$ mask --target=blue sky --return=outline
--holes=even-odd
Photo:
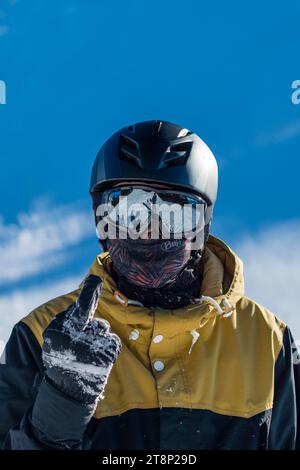
[[[290,304],[284,299],[293,297],[299,285],[299,222],[300,218],[299,185],[300,106],[291,103],[291,83],[300,77],[299,46],[300,2],[259,2],[179,0],[126,1],[66,0],[0,0],[0,79],[6,82],[7,103],[0,106],[0,212],[2,220],[0,227],[0,308],[14,304],[14,320],[28,312],[23,311],[51,294],[72,286],[88,268],[98,249],[92,221],[88,216],[90,205],[88,190],[90,170],[95,155],[104,140],[121,126],[146,119],[162,119],[176,122],[197,132],[214,151],[220,166],[220,187],[213,232],[231,244],[247,261],[250,292],[274,307],[288,312],[296,306],[296,299]],[[283,303],[274,300],[273,283],[285,289]],[[6,335],[10,324],[3,320],[6,312],[0,311],[0,337]],[[71,237],[64,232],[63,220],[68,220],[75,232]],[[263,290],[257,280],[271,275],[270,285]],[[256,250],[258,242],[261,252],[258,260]]]

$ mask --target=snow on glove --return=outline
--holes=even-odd
[[[94,319],[94,314],[97,307],[101,291],[102,281],[98,276],[89,275],[85,281],[76,303],[71,305],[68,309],[56,316],[44,332],[44,342],[42,350],[42,356],[47,379],[59,390],[74,399],[89,406],[95,406],[98,400],[103,397],[104,388],[113,365],[121,350],[121,342],[118,336],[110,332],[110,324],[104,319]]]

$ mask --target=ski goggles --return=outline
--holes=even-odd
[[[140,186],[123,186],[110,189],[103,192],[100,206],[98,206],[96,214],[99,216],[105,216],[108,224],[118,229],[119,234],[125,232],[131,234],[134,232],[142,238],[157,238],[162,234],[164,238],[176,238],[189,237],[194,236],[196,232],[204,229],[207,203],[204,199],[197,195],[180,191],[168,189],[156,189]]]

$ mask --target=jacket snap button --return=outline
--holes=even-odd
[[[153,342],[156,343],[158,343],[162,341],[163,339],[163,335],[157,335],[153,338]]]
[[[137,340],[139,338],[139,334],[140,335],[138,330],[136,329],[135,329],[131,331],[129,336],[129,340]]]
[[[163,370],[165,366],[163,362],[158,360],[154,362],[154,369],[157,371],[161,371]]]

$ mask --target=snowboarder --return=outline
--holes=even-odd
[[[120,129],[101,147],[94,164],[90,188],[96,225],[103,250],[97,257],[79,288],[39,306],[15,326],[6,347],[0,371],[0,437],[4,449],[236,449],[299,449],[298,417],[300,376],[292,337],[288,327],[270,311],[244,295],[242,261],[224,242],[209,234],[217,191],[217,163],[211,151],[196,134],[177,125],[161,121],[148,121]]]

